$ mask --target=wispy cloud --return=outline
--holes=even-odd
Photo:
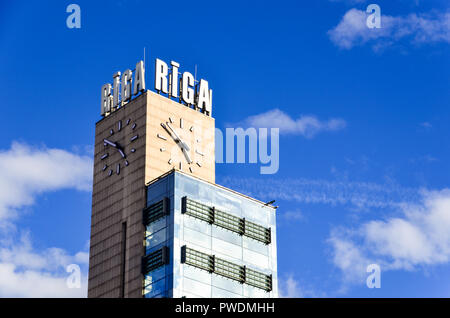
[[[399,41],[404,40],[415,45],[430,43],[450,43],[450,12],[431,14],[418,14],[414,13],[404,16],[392,16],[381,14],[381,21],[382,27],[379,29],[369,29],[366,24],[367,16],[366,12],[356,9],[349,9],[345,14],[337,26],[327,32],[332,42],[337,46],[343,49],[350,49],[356,46],[370,43],[375,50],[390,46]]]
[[[403,187],[393,183],[388,183],[382,184],[367,182],[338,181],[320,180],[300,178],[296,179],[256,178],[243,178],[226,176],[228,177],[218,178],[218,182],[228,187],[262,200],[272,200],[272,199],[315,204],[326,204],[334,206],[341,205],[346,205],[358,209],[381,208],[396,208],[403,202],[413,202],[418,198],[419,189]]]
[[[427,122],[424,122],[420,123],[420,126],[426,129],[431,129],[433,127],[431,123]]]
[[[279,297],[284,298],[298,298],[319,297],[325,297],[324,293],[319,293],[301,283],[298,279],[295,278],[293,274],[289,274],[278,278],[279,293]]]
[[[374,262],[381,266],[382,271],[395,270],[413,270],[427,266],[450,263],[450,189],[444,189],[440,191],[422,191],[420,203],[405,203],[400,205],[402,213],[401,217],[389,217],[385,219],[373,220],[362,224],[355,228],[335,229],[328,240],[333,249],[333,263],[342,271],[345,282],[357,282],[361,283],[365,273],[366,266]]]
[[[347,287],[354,283],[363,284],[367,276],[366,269],[369,264],[375,263],[381,266],[382,271],[403,270],[415,270],[438,264],[448,264],[450,260],[450,202],[450,189],[435,191],[416,188],[407,188],[394,183],[386,183],[382,184],[366,182],[338,181],[299,179],[276,179],[238,178],[228,176],[217,181],[221,184],[260,199],[265,200],[272,199],[310,204],[340,205],[347,209],[370,211],[383,211],[384,218],[369,220],[365,217],[375,214],[365,214],[364,220],[352,226],[335,226],[327,240],[330,247],[332,264],[341,271],[344,284],[341,292],[345,292]],[[302,295],[304,289],[299,287],[299,282],[292,277],[280,278],[280,292],[285,295]],[[280,217],[295,217],[302,214],[288,212],[285,216],[281,212]]]
[[[294,210],[290,210],[286,212],[284,212],[278,217],[289,223],[301,221],[304,221],[304,215],[300,209],[296,209]]]
[[[304,115],[297,118],[293,118],[284,112],[277,108],[272,110],[246,118],[242,123],[245,127],[266,128],[279,128],[281,134],[300,135],[310,139],[320,132],[329,131],[336,131],[346,127],[346,123],[343,119],[335,118],[327,120],[319,120],[316,116],[310,115]]]
[[[60,149],[52,149],[44,147],[36,148],[23,143],[13,143],[9,150],[0,151],[0,216],[0,297],[85,297],[87,289],[87,269],[88,255],[87,251],[80,251],[71,256],[65,249],[53,247],[37,251],[33,249],[30,237],[22,228],[18,235],[16,225],[19,220],[21,210],[34,204],[36,198],[43,193],[65,189],[73,189],[81,191],[90,191],[92,175],[92,160],[90,156],[79,155]],[[84,275],[82,275],[81,288],[68,288],[66,281],[69,275],[66,271],[66,266],[72,263],[84,266]]]

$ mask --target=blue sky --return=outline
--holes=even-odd
[[[0,5],[0,90],[1,105],[0,136],[0,296],[85,296],[91,201],[90,184],[95,121],[99,120],[100,85],[112,81],[113,72],[130,68],[143,57],[143,47],[147,52],[147,85],[152,88],[153,59],[178,61],[184,70],[192,71],[198,65],[198,76],[208,80],[213,90],[213,114],[220,129],[240,123],[270,127],[281,120],[290,128],[280,130],[280,169],[276,175],[259,175],[259,164],[216,164],[217,182],[267,201],[275,199],[278,206],[278,251],[280,287],[284,296],[311,297],[450,297],[450,156],[449,137],[450,13],[447,1],[393,0],[376,2],[381,8],[382,29],[368,29],[365,24],[367,0],[272,1],[174,2],[137,1],[77,1],[81,8],[81,29],[66,28],[66,6],[72,2],[56,1],[3,1]],[[65,265],[79,263],[83,274],[82,289],[67,290]],[[366,285],[366,265],[377,262],[381,268],[381,289],[369,289]]]

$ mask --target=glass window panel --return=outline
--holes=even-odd
[[[211,297],[211,286],[185,277],[184,279],[183,277],[183,291],[193,293],[200,296],[205,297]]]
[[[149,285],[144,288],[144,294],[146,298],[153,297],[157,295],[165,292],[166,288],[166,285],[165,278],[154,283]]]
[[[234,263],[235,264],[242,266],[244,265],[241,257],[241,259],[234,258],[216,251],[214,251],[214,255],[219,258],[226,260],[228,260]]]
[[[268,257],[259,253],[254,252],[244,248],[243,251],[243,259],[245,263],[250,263],[262,269],[267,269],[268,267]]]
[[[177,190],[181,190],[182,193],[184,193],[189,196],[197,196],[200,191],[200,186],[201,184],[197,181],[184,176],[180,174],[181,175],[177,175],[176,181],[177,185]]]
[[[218,252],[222,254],[230,256],[237,259],[242,259],[242,250],[241,246],[240,246],[233,244],[227,242],[216,238],[212,238],[212,250],[215,252],[213,253]]]
[[[191,216],[185,215],[183,219],[184,219],[184,226],[202,233],[209,235],[211,235],[211,225],[207,223],[195,218]]]
[[[219,227],[217,226],[212,226],[212,236],[220,239],[227,242],[240,246],[242,243],[242,237],[233,232],[227,230]]]
[[[167,190],[167,179],[163,179],[151,185],[147,188],[147,203],[151,200],[150,204],[157,202],[158,201],[154,198],[162,197]]]
[[[146,286],[155,282],[165,277],[165,271],[166,267],[164,266],[162,267],[161,267],[152,271],[145,275],[145,286]]]
[[[255,252],[259,253],[263,255],[268,256],[268,254],[269,246],[265,244],[264,243],[250,238],[245,236],[244,235],[242,239],[243,243],[243,247]]]
[[[243,288],[244,294],[245,297],[256,298],[268,298],[270,295],[271,294],[262,289],[245,284],[244,284]]]
[[[245,200],[242,205],[242,209],[243,213],[242,216],[248,220],[259,224],[264,225],[268,224],[268,215],[264,208],[261,207],[261,206]]]
[[[202,233],[188,228],[184,228],[184,241],[189,242],[205,248],[210,249],[211,247],[211,237]]]
[[[240,298],[243,296],[223,289],[212,286],[212,297],[215,298]]]
[[[165,227],[166,227],[166,223],[167,217],[164,217],[148,225],[146,228],[147,235],[151,233],[156,232],[160,230]]]
[[[226,191],[221,190],[223,189],[214,188],[211,192],[216,193],[215,197],[214,204],[218,209],[224,211],[228,211],[234,215],[238,217],[242,217],[241,209],[242,203],[242,199],[238,197],[235,195],[231,195]]]
[[[208,272],[192,266],[186,265],[187,266],[183,266],[183,276],[191,279],[199,281],[206,284],[211,284],[211,274]]]
[[[236,281],[217,275],[213,274],[212,277],[212,285],[219,288],[241,295],[243,294],[242,286],[244,285]]]
[[[149,234],[146,238],[146,246],[147,248],[151,248],[156,246],[166,241],[166,228],[163,228],[163,229],[155,233]]]

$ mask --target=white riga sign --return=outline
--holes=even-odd
[[[164,93],[171,97],[177,98],[187,106],[191,106],[209,116],[212,114],[212,92],[207,81],[202,78],[197,84],[193,75],[189,72],[179,73],[180,64],[171,60],[171,68],[162,60],[156,58],[155,69],[155,90],[159,93]],[[133,71],[128,69],[123,72],[116,72],[113,76],[113,85],[108,83],[103,85],[101,89],[101,115],[106,116],[118,108],[124,105],[132,99],[132,96],[145,91],[145,70],[143,61],[139,61],[136,65],[134,80],[132,78]]]

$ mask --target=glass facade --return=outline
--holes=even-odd
[[[143,211],[146,228],[145,242],[146,254],[143,260],[144,285],[144,297],[278,297],[277,278],[276,227],[275,209],[260,202],[227,189],[175,171],[150,184],[147,188],[147,208]]]

